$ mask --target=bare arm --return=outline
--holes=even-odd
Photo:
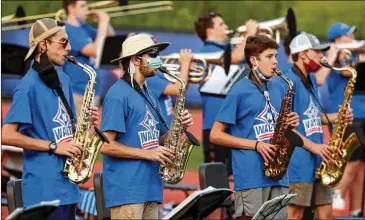
[[[328,118],[330,121],[330,123],[333,123],[336,121],[338,114],[339,113],[330,113],[326,115],[328,116]],[[322,124],[326,125],[329,124],[328,120],[327,119],[327,118],[324,113],[320,113],[322,114],[320,115]]]
[[[49,146],[51,142],[49,141],[29,137],[18,132],[19,124],[15,123],[11,124],[4,124],[2,128],[2,144],[19,147],[20,148],[31,150],[42,151],[49,151]]]
[[[257,27],[258,29],[257,23],[255,20],[251,20],[251,19],[247,21],[246,22],[245,24],[247,29],[245,37],[242,43],[236,46],[233,50],[231,56],[231,63],[234,64],[238,64],[242,62],[245,57],[244,51],[246,43],[247,38],[256,34],[257,32]]]
[[[331,71],[332,70],[326,67],[321,67],[315,74],[316,79],[317,81],[317,85],[321,86],[322,85],[324,84],[328,77]],[[333,66],[337,58],[338,51],[335,45],[333,43],[328,51],[328,54],[327,61],[329,65]]]
[[[210,140],[212,143],[228,147],[240,149],[247,149],[254,150],[255,148],[256,140],[252,140],[236,137],[226,133],[225,130],[227,126],[225,123],[220,122],[216,121],[214,124],[210,133]]]
[[[111,24],[109,24],[108,27],[107,32],[107,36],[115,36],[115,31]]]

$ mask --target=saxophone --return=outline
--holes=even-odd
[[[181,181],[184,176],[186,167],[192,150],[194,146],[199,146],[200,144],[198,140],[182,126],[181,120],[182,114],[184,110],[185,96],[184,98],[186,84],[185,81],[175,75],[170,73],[165,67],[160,67],[159,70],[164,73],[174,78],[179,82],[181,86],[178,93],[174,109],[174,115],[169,132],[165,140],[164,146],[170,149],[175,153],[175,157],[172,164],[167,164],[166,166],[160,165],[158,173],[166,183],[172,184],[176,184]]]
[[[294,89],[293,82],[282,74],[279,70],[276,69],[273,71],[287,83],[289,88],[284,97],[281,107],[279,115],[276,120],[276,124],[273,136],[271,139],[270,144],[275,145],[277,149],[274,156],[275,160],[270,162],[265,162],[263,170],[266,176],[276,181],[280,180],[286,173],[292,154],[294,150],[295,146],[303,145],[302,140],[299,136],[292,132],[290,127],[288,126],[286,122],[288,114],[291,112],[292,100],[294,93]]]
[[[351,72],[352,76],[349,80],[345,89],[344,96],[344,100],[342,105],[338,113],[333,132],[328,144],[331,148],[333,153],[332,152],[331,158],[334,162],[327,164],[323,160],[318,170],[317,168],[315,175],[317,179],[318,177],[322,184],[327,187],[333,187],[337,185],[343,176],[345,167],[350,157],[353,152],[360,144],[359,140],[355,133],[356,132],[351,133],[347,139],[343,141],[344,134],[348,123],[345,120],[346,115],[349,110],[355,83],[356,81],[357,73],[355,69],[351,67],[345,67],[339,68],[330,66],[325,59],[321,60],[321,65],[336,71],[344,71],[346,70]]]
[[[81,145],[82,149],[82,153],[79,157],[71,158],[67,158],[63,171],[63,175],[67,178],[74,183],[84,183],[91,177],[92,173],[96,160],[97,155],[101,147],[105,142],[109,143],[109,141],[102,133],[99,129],[95,127],[95,132],[92,136],[90,133],[91,125],[89,114],[89,107],[92,105],[94,97],[94,88],[96,81],[96,73],[90,66],[79,63],[73,56],[65,56],[66,60],[82,68],[89,75],[90,79],[86,87],[81,110],[75,133],[73,135],[72,142]]]

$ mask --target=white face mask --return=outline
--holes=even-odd
[[[253,57],[255,61],[256,65],[255,64],[253,68],[253,72],[255,72],[258,76],[259,78],[265,81],[267,81],[270,79],[264,75],[259,68],[259,67],[256,57]]]
[[[133,77],[135,72],[135,66],[132,61],[131,59],[129,66],[128,71],[130,75],[131,80],[131,84],[134,89],[133,80],[134,82],[133,78],[134,79]]]

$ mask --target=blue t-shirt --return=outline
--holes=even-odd
[[[117,132],[116,141],[127,146],[143,149],[150,149],[160,145],[160,137],[168,131],[166,129],[160,121],[157,115],[147,102],[125,81],[119,80],[111,87],[106,96],[104,101],[101,128],[102,131],[113,131]],[[162,179],[158,176],[158,171],[160,163],[147,160],[128,159],[124,158],[118,158],[106,155],[103,155],[103,177],[106,207],[120,206],[126,204],[154,201],[162,203],[163,191]],[[150,93],[150,99],[156,106],[158,103],[158,99]],[[144,92],[147,97],[149,96]]]
[[[293,98],[292,107],[292,111],[298,114],[300,122],[297,131],[315,143],[323,144],[323,132],[321,118],[321,114],[322,112],[319,103],[316,101],[319,100],[318,94],[318,90],[315,76],[311,72],[309,75],[310,80],[314,90],[314,94],[316,94],[316,98],[314,98],[312,93],[305,86],[298,75],[295,74],[291,68],[285,75],[291,80],[293,81],[295,94]],[[288,169],[289,179],[290,182],[316,182],[315,171],[319,166],[322,160],[319,156],[312,153],[303,147],[295,147]]]
[[[355,92],[352,97],[351,106],[353,110],[354,119],[365,119],[365,93],[357,93]]]
[[[344,98],[344,92],[349,79],[348,77],[343,76],[341,72],[339,71],[332,71],[329,75],[327,83],[328,83],[328,88],[330,96],[330,104],[328,109],[328,113],[334,113],[338,112],[339,108],[340,107],[337,106],[342,105]]]
[[[79,27],[73,26],[66,22],[66,29],[70,42],[71,46],[71,50],[68,54],[75,57],[78,62],[88,65],[94,69],[95,62],[94,58],[85,56],[81,54],[81,50],[87,45],[95,40],[96,36],[97,30],[91,26],[87,24],[83,24]],[[84,95],[85,89],[88,82],[89,78],[88,74],[78,66],[69,62],[65,62],[63,69],[65,73],[69,76],[71,82],[72,88],[74,93],[76,93],[80,95]],[[98,91],[95,92],[98,93]]]
[[[31,68],[22,79],[14,91],[13,101],[9,111],[6,116],[4,124],[15,123],[19,123],[19,132],[27,136],[39,139],[53,141],[58,143],[71,141],[73,135],[71,121],[61,100],[57,95],[42,82],[35,70]],[[74,204],[79,202],[79,195],[78,185],[72,183],[67,179],[63,177],[62,172],[66,159],[66,157],[41,151],[23,149],[24,163],[22,177],[22,197],[24,206],[26,207],[37,204],[43,201],[60,200],[60,205]],[[75,109],[70,82],[66,74],[58,72],[63,91],[67,100],[75,115]]]
[[[153,92],[156,97],[158,97],[159,104],[161,108],[161,112],[168,125],[170,126],[173,115],[173,105],[171,96],[165,95],[163,93],[166,88],[170,82],[166,79],[160,71],[158,71],[156,76],[147,78],[147,83],[146,83],[149,90]]]
[[[207,96],[202,94],[201,97],[202,97],[203,117],[203,130],[207,130],[211,129],[214,123],[216,117],[221,107],[224,100],[224,97]],[[209,41],[205,41],[204,44],[200,50],[200,53],[207,53],[223,51],[225,46],[224,44],[217,42]]]
[[[270,104],[267,102],[264,96],[252,82],[246,76],[234,85],[227,95],[224,101],[221,109],[217,117],[216,121],[222,122],[228,124],[228,133],[233,136],[252,140],[256,140],[265,142],[269,142],[274,132],[274,119],[278,117],[282,101],[286,91],[283,85],[279,82],[277,77],[273,77],[267,85],[267,87],[263,83],[260,87],[264,90],[268,90],[270,97]],[[234,191],[240,190],[273,186],[283,186],[288,187],[288,179],[286,174],[280,181],[274,181],[265,176],[263,169],[264,160],[262,156],[257,152],[253,150],[239,149],[232,148],[232,164],[234,179]]]

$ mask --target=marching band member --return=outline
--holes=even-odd
[[[291,200],[292,204],[288,207],[288,219],[302,219],[303,213],[305,207],[315,207],[318,219],[334,219],[332,207],[332,190],[323,186],[315,177],[315,172],[321,162],[321,158],[327,162],[331,161],[331,148],[327,145],[323,143],[323,135],[322,124],[327,124],[333,122],[337,119],[337,113],[328,114],[328,121],[322,111],[318,96],[318,91],[316,79],[313,73],[317,71],[320,67],[320,61],[323,56],[323,51],[327,51],[331,48],[329,44],[320,44],[319,40],[313,34],[301,33],[294,38],[290,44],[290,48],[294,65],[285,75],[294,82],[295,94],[293,101],[293,110],[299,114],[299,124],[298,131],[302,138],[304,143],[304,147],[296,147],[291,158],[288,170],[290,186],[289,193],[294,193],[298,195]],[[347,120],[352,121],[352,110],[347,115]]]
[[[66,29],[70,39],[71,47],[70,55],[74,56],[79,62],[86,64],[94,68],[95,57],[97,56],[97,48],[101,47],[103,39],[106,37],[115,35],[114,29],[110,26],[110,16],[106,13],[101,11],[92,15],[98,22],[98,27],[97,29],[92,26],[85,23],[88,12],[87,1],[79,0],[63,0],[63,6],[67,15],[66,24]],[[79,115],[81,108],[85,89],[89,79],[88,75],[79,67],[70,63],[66,63],[64,66],[64,71],[70,78],[73,89],[77,115]],[[95,104],[98,105],[99,100],[104,78],[108,77],[106,72],[98,69],[96,89]]]
[[[231,173],[230,165],[230,161],[227,162],[225,158],[230,157],[230,150],[222,146],[210,143],[209,138],[210,132],[213,125],[214,121],[223,102],[224,98],[202,95],[203,115],[203,135],[204,157],[204,163],[211,162],[212,158],[216,162],[223,162],[228,168],[228,172]],[[198,36],[204,43],[200,51],[201,53],[223,51],[228,37],[225,31],[227,31],[228,27],[219,13],[211,12],[209,14],[201,15],[195,23],[195,29]],[[246,42],[245,40],[240,44],[239,44],[233,49],[231,59],[232,63],[238,64],[244,61],[245,55],[244,50]],[[250,20],[246,22],[247,30],[245,38],[246,37],[254,35],[257,30],[256,21]],[[214,158],[209,157],[212,148],[214,153]]]
[[[111,62],[119,62],[126,72],[121,80],[117,81],[109,90],[104,100],[102,123],[101,128],[106,136],[110,140],[110,144],[104,144],[101,149],[103,155],[103,176],[106,207],[111,208],[111,219],[158,219],[158,203],[162,203],[163,191],[163,183],[158,174],[160,163],[164,165],[174,159],[173,151],[162,146],[167,133],[167,129],[164,124],[163,116],[159,117],[160,111],[157,98],[149,91],[145,84],[146,78],[156,76],[156,67],[163,63],[158,56],[160,51],[168,47],[170,43],[163,43],[155,44],[149,36],[144,34],[137,34],[125,40],[122,46],[123,56]],[[192,125],[192,116],[187,110],[183,113],[182,124],[186,127]]]
[[[235,201],[235,210],[237,219],[250,219],[256,214],[263,203],[278,196],[287,194],[289,185],[287,175],[278,181],[274,181],[265,176],[263,169],[264,161],[268,161],[273,159],[274,151],[276,147],[268,143],[274,132],[274,124],[281,106],[286,91],[280,82],[275,79],[270,80],[277,65],[277,50],[279,46],[275,41],[263,35],[256,35],[247,38],[245,50],[245,55],[251,71],[247,77],[243,78],[235,84],[229,92],[223,103],[222,107],[217,117],[210,134],[210,140],[213,143],[232,148],[232,163],[234,179]],[[287,121],[288,125],[294,128],[298,125],[298,116],[295,112],[291,112]],[[286,209],[282,209],[275,217],[279,219],[285,219],[286,213]],[[270,98],[266,98],[266,93],[269,93]]]
[[[12,104],[6,116],[2,130],[2,143],[8,145],[24,148],[24,164],[22,178],[22,197],[24,206],[27,207],[38,204],[43,201],[60,200],[60,206],[51,214],[50,219],[75,219],[75,205],[79,200],[79,194],[78,185],[72,183],[61,174],[67,157],[74,157],[82,153],[81,146],[71,143],[73,132],[72,125],[75,113],[75,108],[70,80],[66,74],[56,70],[54,66],[64,66],[65,57],[71,49],[65,28],[65,24],[49,18],[43,18],[35,22],[31,28],[29,34],[30,48],[25,60],[34,60],[33,66],[28,71],[15,89]],[[94,125],[98,118],[97,108],[92,108],[93,114],[92,118]],[[62,94],[62,90],[64,94],[65,102],[61,100]]]
[[[157,96],[162,113],[168,125],[170,126],[173,115],[173,105],[171,96],[177,96],[180,86],[179,82],[173,83],[166,79],[163,74],[158,70],[155,77],[151,77],[147,78],[146,83],[149,89]],[[179,77],[185,81],[188,85],[189,67],[192,59],[192,55],[191,50],[187,49],[180,50],[180,56],[179,60],[180,66],[180,73]],[[151,37],[154,42],[157,43],[156,37]]]
[[[345,202],[343,197],[349,189],[350,197],[350,209],[351,215],[356,216],[361,212],[361,196],[362,186],[361,182],[363,179],[360,171],[364,169],[365,153],[365,146],[362,145],[353,152],[347,165],[341,181],[338,186],[338,188],[334,190],[334,195],[333,208],[344,209]],[[339,105],[341,105],[344,99],[344,91],[348,81],[348,79],[353,75],[347,71],[338,72],[333,70],[328,76],[328,80],[327,80],[331,102],[328,111],[329,113],[333,113],[337,111]],[[328,31],[328,40],[336,44],[345,43],[350,43],[355,39],[353,34],[356,29],[354,26],[351,27],[346,24],[340,22],[332,25],[331,26]],[[356,111],[360,106],[360,99],[354,96],[350,105],[355,106],[354,111],[354,119],[353,126],[360,126],[365,117],[364,111]],[[351,65],[353,60],[346,57],[352,54],[348,54],[343,50],[338,50],[338,55],[334,66],[346,66]],[[359,184],[354,184],[357,180],[361,180]]]

